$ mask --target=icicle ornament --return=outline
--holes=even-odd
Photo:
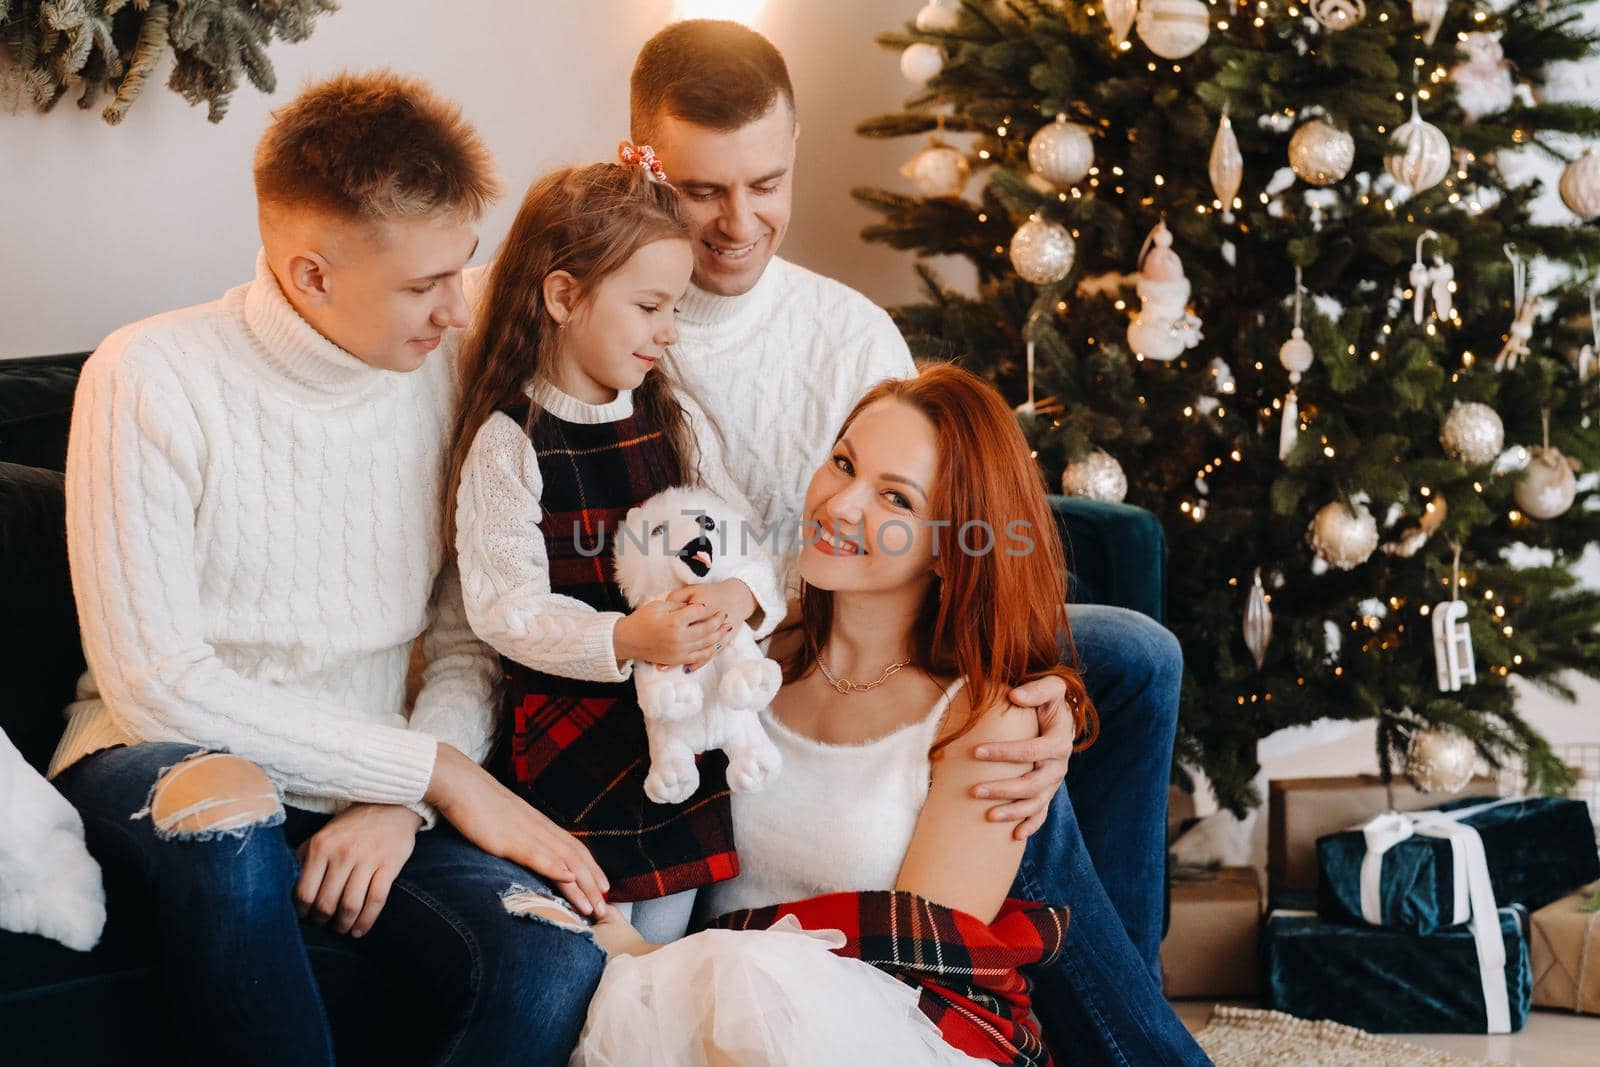
[[[1219,201],[1222,221],[1229,224],[1233,221],[1232,206],[1242,184],[1243,164],[1242,154],[1227,111],[1223,109],[1209,157],[1208,174],[1213,191]]]
[[[1243,627],[1244,639],[1258,670],[1262,669],[1271,639],[1272,613],[1265,593],[1261,575],[1261,567],[1256,567],[1244,614]]]
[[[1285,460],[1292,452],[1298,438],[1298,424],[1297,387],[1304,373],[1314,363],[1314,351],[1305,339],[1302,324],[1303,299],[1302,270],[1298,265],[1295,272],[1295,303],[1294,324],[1290,338],[1279,348],[1279,361],[1289,373],[1290,388],[1284,402],[1279,447],[1280,460]]]

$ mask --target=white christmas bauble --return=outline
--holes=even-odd
[[[1280,362],[1295,381],[1314,363],[1314,352],[1310,344],[1304,338],[1304,330],[1298,326],[1293,329],[1291,336],[1280,348],[1278,353]]]
[[[1486,404],[1470,402],[1455,404],[1441,428],[1440,441],[1445,453],[1451,457],[1473,465],[1491,462],[1502,452],[1504,440],[1503,424],[1497,412]]]
[[[901,73],[909,80],[918,84],[925,84],[941,72],[943,65],[943,54],[939,48],[929,43],[920,42],[909,45],[903,52],[900,61]]]
[[[1070,272],[1075,257],[1075,243],[1070,233],[1061,225],[1047,221],[1035,215],[1019,227],[1010,244],[1009,253],[1011,261],[1021,277],[1034,285],[1046,285],[1061,280]]]
[[[1125,473],[1117,460],[1105,451],[1098,449],[1081,458],[1068,464],[1063,472],[1062,481],[1062,492],[1066,495],[1119,503],[1124,500],[1128,488]]]
[[[1423,192],[1442,181],[1449,173],[1452,163],[1451,147],[1444,133],[1437,127],[1423,120],[1414,103],[1411,118],[1395,130],[1390,140],[1390,150],[1384,160],[1385,170],[1399,183],[1415,193]]]
[[[1336,501],[1321,507],[1310,524],[1307,533],[1309,543],[1318,556],[1331,566],[1347,571],[1367,561],[1378,544],[1378,531],[1375,519],[1364,505],[1356,504],[1349,509],[1342,502]]]
[[[1219,201],[1223,212],[1229,212],[1242,182],[1243,161],[1241,151],[1228,115],[1224,113],[1221,117],[1208,160],[1208,174],[1213,191]]]
[[[1462,789],[1470,782],[1477,765],[1477,752],[1471,741],[1458,732],[1435,727],[1428,727],[1414,732],[1407,747],[1405,767],[1406,778],[1422,793],[1440,792],[1453,793]]]
[[[1182,332],[1176,328],[1172,319],[1145,309],[1137,313],[1130,322],[1127,336],[1130,348],[1138,355],[1168,363],[1179,356],[1190,346]]]
[[[1165,59],[1174,60],[1186,57],[1197,51],[1205,42],[1209,34],[1209,6],[1200,0],[1144,0],[1137,16],[1137,28],[1139,36],[1151,52]]]
[[[1093,164],[1094,148],[1091,131],[1087,127],[1066,121],[1064,116],[1059,115],[1055,121],[1040,128],[1031,138],[1028,148],[1028,162],[1032,170],[1056,186],[1070,186],[1082,180]]]
[[[1138,0],[1104,0],[1103,6],[1116,43],[1120,45],[1125,41],[1137,15]]]
[[[913,181],[922,196],[930,198],[960,197],[970,176],[970,168],[965,154],[935,139],[900,168],[900,173]]]
[[[1431,46],[1436,38],[1449,5],[1449,0],[1412,0],[1411,8],[1413,20],[1424,28],[1423,37],[1425,43]]]
[[[1354,141],[1351,135],[1323,119],[1315,118],[1301,125],[1292,136],[1288,148],[1289,163],[1295,174],[1308,183],[1317,186],[1326,186],[1341,180],[1349,172],[1354,160]]]
[[[1560,194],[1567,207],[1581,218],[1590,219],[1600,215],[1600,155],[1596,155],[1593,149],[1586,149],[1582,155],[1564,168],[1559,183]]]
[[[1533,457],[1514,490],[1514,497],[1521,510],[1532,518],[1551,519],[1565,513],[1574,502],[1576,491],[1576,477],[1572,462],[1557,449],[1535,446],[1530,450]]]
[[[955,29],[959,20],[959,10],[934,0],[930,0],[917,14],[915,24],[918,30],[928,33],[946,33]]]
[[[1314,19],[1324,28],[1333,31],[1339,31],[1347,29],[1362,21],[1366,15],[1366,8],[1364,0],[1310,0],[1309,7]]]

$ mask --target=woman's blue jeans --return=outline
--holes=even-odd
[[[173,1035],[195,1063],[309,1067],[335,1059],[328,1019],[308,958],[291,894],[301,869],[293,849],[323,826],[329,817],[289,808],[246,828],[208,835],[158,832],[148,815],[139,815],[163,771],[201,750],[183,743],[146,743],[93,753],[59,775],[54,782],[83,815],[89,847],[104,868],[110,888],[149,902],[160,948],[160,975]],[[365,937],[347,943],[373,958],[407,995],[402,1011],[430,1015],[437,1044],[417,1053],[416,1062],[471,1065],[511,1063],[565,1065],[579,1034],[605,959],[590,935],[508,913],[501,896],[514,886],[548,892],[545,882],[516,864],[487,855],[444,823],[420,834],[378,920]]]
[[[1181,648],[1170,632],[1145,616],[1119,607],[1070,605],[1069,618],[1088,690],[1101,718],[1101,734],[1093,746],[1072,757],[1065,784],[1053,800],[1045,825],[1030,839],[1013,893],[1020,898],[1070,906],[1068,945],[1057,963],[1033,969],[1035,1007],[1050,1043],[1074,1064],[1151,1065],[1201,1065],[1210,1063],[1162,995],[1159,956],[1164,901],[1166,809],[1182,670]]]

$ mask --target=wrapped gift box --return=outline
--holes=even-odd
[[[1494,802],[1471,798],[1438,806],[1439,812],[1468,811],[1459,821],[1478,832],[1497,906],[1519,903],[1534,911],[1600,876],[1600,858],[1584,802],[1539,796]],[[1457,913],[1457,887],[1452,842],[1446,838],[1419,832],[1395,843],[1382,853],[1378,899],[1380,924],[1422,935],[1465,921],[1466,915]],[[1362,868],[1370,844],[1363,831],[1354,828],[1318,840],[1319,886],[1318,913],[1334,922],[1364,922],[1361,892]]]
[[[1339,777],[1278,779],[1270,782],[1268,821],[1269,832],[1268,853],[1269,886],[1273,889],[1315,889],[1318,881],[1317,839],[1356,825],[1388,809],[1389,805],[1384,786],[1377,774]],[[1439,806],[1440,796],[1421,793],[1397,780],[1393,785],[1395,810],[1412,811]],[[1473,779],[1464,792],[1464,796],[1492,796],[1496,790],[1494,780],[1481,776]]]
[[[1532,998],[1534,1005],[1600,1015],[1600,911],[1585,912],[1578,909],[1600,886],[1591,886],[1532,913],[1529,947],[1533,979]]]
[[[1483,1033],[1489,1031],[1484,984],[1473,933],[1468,927],[1450,928],[1426,937],[1370,926],[1329,923],[1310,911],[1273,910],[1268,916],[1263,933],[1263,993],[1267,1007],[1308,1019],[1329,1019],[1375,1033]],[[1524,928],[1527,913],[1518,905],[1497,912],[1506,964],[1491,975],[1504,981],[1510,1033],[1522,1029],[1529,1010],[1532,984]]]
[[[1171,923],[1160,949],[1164,989],[1168,998],[1253,998],[1259,989],[1258,943],[1262,912],[1260,877],[1255,867],[1225,867],[1215,871],[1191,873],[1175,869],[1171,887]]]

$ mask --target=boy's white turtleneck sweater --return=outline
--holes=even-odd
[[[730,297],[713,295],[693,286],[677,310],[678,342],[672,346],[673,366],[682,384],[709,416],[723,439],[725,464],[760,521],[790,530],[799,519],[810,477],[827,457],[844,418],[867,389],[883,379],[912,377],[916,371],[906,344],[887,313],[859,293],[838,282],[774,257],[755,286],[748,293]]]
[[[85,364],[73,410],[66,483],[69,553],[88,668],[50,772],[106,746],[142,741],[179,741],[235,753],[259,764],[297,807],[330,812],[353,802],[405,804],[432,820],[423,798],[441,739],[481,761],[492,737],[496,659],[467,626],[454,567],[441,571],[440,503],[453,384],[447,346],[410,374],[375,369],[328,341],[291,308],[261,256],[253,280],[211,303],[158,316],[113,332]],[[428,668],[414,710],[404,704],[411,644],[423,633]]]

